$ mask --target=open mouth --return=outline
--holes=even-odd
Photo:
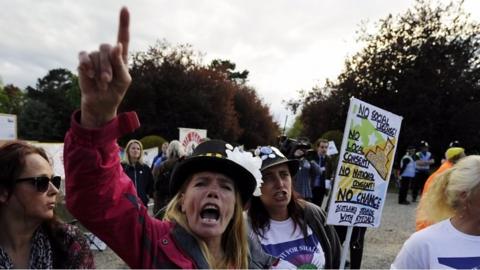
[[[275,192],[274,194],[274,198],[280,200],[287,199],[287,192],[285,191],[278,191],[280,192]]]
[[[202,220],[208,223],[218,222],[220,216],[220,212],[218,206],[212,204],[208,204],[204,206],[200,213],[200,218],[201,216]]]

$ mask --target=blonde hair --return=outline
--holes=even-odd
[[[429,190],[424,195],[423,204],[419,206],[418,219],[425,220],[432,223],[435,223],[455,215],[456,211],[461,207],[460,195],[466,192],[467,198],[471,196],[471,192],[480,185],[480,156],[476,155],[472,155],[462,159],[453,167],[438,176],[432,184]]]
[[[127,144],[125,148],[125,153],[123,161],[128,164],[130,165],[134,165],[134,164],[130,159],[129,150],[131,146],[135,143],[139,145],[140,149],[140,156],[137,162],[141,164],[144,164],[143,159],[144,155],[143,146],[141,142],[137,140],[131,139]]]
[[[219,269],[225,269],[229,268],[244,269],[248,268],[248,260],[249,252],[245,222],[243,216],[243,208],[240,194],[237,188],[235,194],[235,202],[234,213],[222,236],[221,244],[225,255],[223,258],[214,258],[210,252],[205,242],[193,233],[190,229],[185,215],[181,209],[182,196],[188,183],[192,177],[190,177],[185,183],[180,190],[167,205],[164,220],[172,221],[183,227],[186,231],[196,239],[205,258],[210,268]]]

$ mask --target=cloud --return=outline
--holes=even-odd
[[[0,11],[0,31],[2,35],[0,42],[0,75],[5,83],[12,83],[21,87],[33,85],[51,69],[63,67],[75,72],[78,52],[82,50],[96,50],[100,43],[114,43],[116,38],[118,12],[123,5],[128,6],[131,13],[131,51],[143,51],[160,39],[165,39],[173,44],[191,44],[195,50],[205,53],[205,64],[216,58],[228,59],[236,63],[239,70],[246,69],[250,71],[249,82],[270,107],[276,121],[283,124],[286,112],[281,101],[295,97],[299,89],[310,89],[316,84],[323,83],[326,78],[335,79],[342,69],[345,58],[359,50],[361,45],[355,41],[355,32],[362,20],[375,21],[390,14],[398,14],[412,5],[413,1],[339,0],[262,0],[194,0],[159,1],[149,0],[84,0],[80,1],[68,0],[61,1],[53,0],[16,0],[3,2]],[[478,3],[466,0],[466,8],[478,18]]]

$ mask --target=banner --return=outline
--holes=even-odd
[[[16,115],[0,113],[0,140],[5,140],[5,141],[9,140],[13,140],[17,139],[17,117]]]
[[[380,226],[380,221],[397,145],[402,118],[396,115],[357,99],[351,98],[337,169],[335,176],[334,186],[328,210],[327,224],[364,227],[376,227]]]
[[[328,157],[329,156],[338,154],[338,151],[334,141],[329,141],[327,152]]]
[[[144,149],[144,153],[143,160],[146,165],[151,166],[154,158],[157,156],[158,152],[158,147],[153,147],[155,148]]]
[[[187,155],[190,155],[198,144],[202,142],[207,136],[207,130],[203,129],[180,128],[179,128],[179,141],[181,142],[185,149]]]

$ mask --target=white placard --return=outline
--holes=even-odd
[[[328,211],[327,224],[364,227],[379,227],[389,180],[399,135],[402,117],[396,115],[357,99],[351,98],[336,174]]]
[[[0,113],[0,140],[16,140],[17,138],[17,117],[16,115]]]
[[[157,156],[158,152],[158,147],[153,147],[155,148],[144,149],[144,152],[143,161],[146,165],[151,166],[154,158]]]
[[[327,150],[327,155],[331,156],[332,155],[338,154],[338,151],[334,141],[329,141],[329,142]]]
[[[191,155],[191,154],[197,145],[203,141],[207,136],[207,130],[203,129],[180,128],[179,128],[179,140],[182,144],[183,145],[187,155]]]

